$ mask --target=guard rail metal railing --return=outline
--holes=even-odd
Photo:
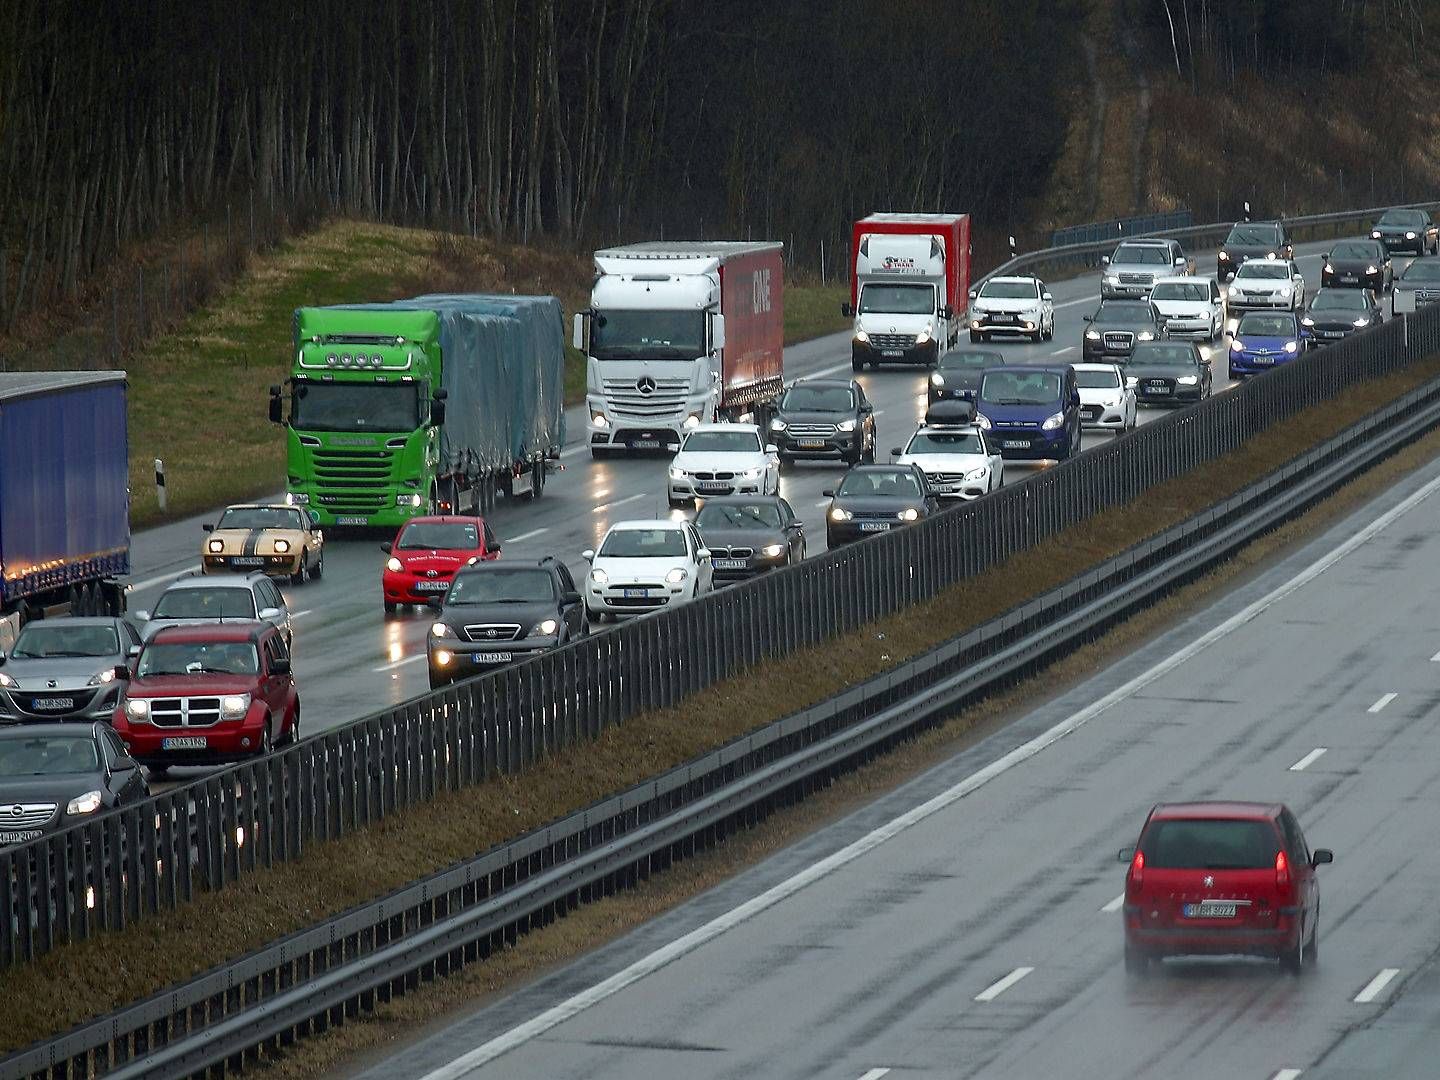
[[[1440,422],[1440,378],[1403,396],[1236,494],[1034,599],[889,671],[632,789],[512,842],[0,1062],[0,1080],[23,1076],[181,1077],[246,1064],[486,954],[590,899],[620,888],[802,797],[969,700],[989,693],[1197,574]],[[1315,372],[1296,364],[1228,395],[1213,407],[1233,425],[1264,417],[1272,402],[1281,406],[1325,367],[1352,368],[1372,360],[1379,375],[1405,330],[1397,326],[1386,341],[1365,340],[1366,349],[1322,354]],[[1431,316],[1426,332],[1436,337],[1440,320]],[[1177,416],[1172,432],[1196,426]],[[461,752],[464,743],[445,743],[447,754]]]

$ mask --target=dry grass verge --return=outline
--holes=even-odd
[[[556,755],[524,774],[445,796],[332,843],[314,847],[302,860],[260,871],[219,893],[205,893],[181,908],[127,929],[55,950],[35,963],[0,974],[0,994],[7,1003],[7,1023],[0,1033],[0,1051],[14,1049],[149,994],[570,812],[856,683],[975,626],[1244,486],[1276,465],[1431,378],[1440,377],[1440,357],[1433,357],[1399,374],[1357,386],[1336,402],[1314,407],[1263,433],[1223,459],[1154,489],[1130,506],[1112,509],[926,603],[816,648],[768,661],[681,704],[609,730],[599,741]],[[87,994],[73,994],[75,971],[87,972]]]

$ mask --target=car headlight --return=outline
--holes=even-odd
[[[1313,318],[1307,315],[1301,320],[1303,326],[1312,327],[1315,325]]]
[[[115,680],[115,672],[113,667],[109,667],[95,674],[88,680],[87,685],[91,687],[107,685]]]
[[[222,720],[238,720],[243,719],[249,710],[251,698],[249,694],[236,694],[223,696],[220,703],[220,714]]]
[[[65,813],[69,816],[80,816],[93,813],[102,806],[102,793],[98,790],[92,790],[76,797],[68,802]]]
[[[668,475],[671,480],[683,480],[685,477],[685,469],[672,466],[668,470]]]
[[[1176,379],[1178,384],[1189,386],[1197,385],[1199,381],[1199,377],[1195,375],[1188,375],[1186,376],[1182,376]]]
[[[965,474],[964,480],[968,481],[978,481],[985,478],[989,471],[989,465],[972,470]]]
[[[139,698],[129,698],[125,704],[125,711],[128,718],[133,721],[142,722],[148,721],[150,714],[148,699]]]
[[[1155,332],[1148,330],[1142,330],[1137,336],[1137,340],[1142,341],[1152,341],[1155,337]]]
[[[835,521],[849,521],[853,516],[852,512],[840,507],[831,508],[830,514],[830,518]]]
[[[1221,250],[1218,254],[1218,261],[1225,262],[1230,260],[1230,256],[1227,251]]]
[[[862,344],[867,344],[869,341],[868,333],[862,329],[855,331],[854,338],[855,341]]]
[[[771,420],[770,426],[770,430],[777,432],[782,432],[786,430],[788,426],[784,420],[777,418]]]
[[[394,573],[400,573],[403,569],[403,565],[399,559],[395,557],[390,557],[386,563],[386,569]]]
[[[911,507],[903,510],[899,512],[898,516],[901,521],[912,522],[918,519],[919,515],[919,511],[915,508]]]
[[[681,425],[687,429],[692,429],[698,426],[702,421],[702,417],[700,413],[696,412],[691,412],[686,418]]]
[[[1413,232],[1407,232],[1405,235],[1407,240],[1408,239],[1412,240],[1415,239],[1417,234]]]
[[[1279,291],[1282,295],[1288,297],[1293,295],[1293,286],[1287,284],[1281,287]]]
[[[915,344],[918,346],[926,344],[931,340],[931,331],[928,327],[916,335]]]
[[[438,621],[432,624],[430,632],[432,636],[438,638],[455,636],[451,628],[446,624]]]
[[[224,549],[224,542],[219,539],[210,539],[207,544],[207,550],[212,553],[222,553]]]
[[[841,432],[852,432],[857,428],[857,423],[855,419],[852,418],[841,421],[837,426],[837,430]]]
[[[274,551],[278,554],[287,554],[290,550],[290,545],[289,541],[282,538],[274,540]]]
[[[530,630],[528,636],[549,636],[553,635],[557,632],[559,624],[557,620],[553,619],[545,619],[534,625]]]
[[[1326,263],[1324,267],[1324,273],[1334,273],[1334,268],[1332,264]]]
[[[18,684],[10,675],[0,672],[0,688],[16,688]]]
[[[602,568],[592,568],[590,572],[591,579],[595,584],[603,586],[608,583],[608,573]]]
[[[939,371],[932,373],[930,380],[931,384],[936,387],[943,387],[945,384],[945,378]]]
[[[1375,274],[1379,272],[1379,268],[1373,265],[1368,265],[1365,272],[1368,274]]]
[[[466,561],[466,565],[472,566],[477,564],[481,561],[479,556],[470,556]]]
[[[593,426],[603,428],[608,426],[608,419],[603,412],[596,411],[592,409],[591,414],[591,422]]]
[[[1370,320],[1365,317],[1355,319],[1352,325],[1357,328],[1363,327],[1369,325]]]
[[[1236,338],[1232,340],[1230,352],[1237,352],[1244,351],[1246,347],[1242,340]]]
[[[287,492],[285,499],[287,505],[308,505],[310,501],[310,497],[308,493],[299,493]]]
[[[1377,239],[1377,240],[1381,238],[1381,232],[1378,230],[1372,230],[1371,235],[1372,239]]]
[[[1085,333],[1085,339],[1092,341],[1097,341],[1101,340],[1101,334],[1098,330],[1092,329],[1088,329]]]
[[[688,569],[677,567],[670,570],[666,575],[665,580],[668,584],[675,585],[681,584],[688,578],[689,574]]]
[[[983,430],[989,430],[993,427],[990,420],[985,414],[977,412],[974,419],[975,424]]]
[[[1107,284],[1117,284],[1119,281],[1119,277],[1118,273],[1112,272],[1105,272],[1103,279]]]
[[[1135,388],[1138,384],[1138,377],[1126,374],[1125,379],[1125,384],[1127,388]]]
[[[1063,425],[1065,421],[1065,414],[1061,411],[1045,419],[1041,426],[1043,430],[1053,430],[1057,429]]]
[[[1276,252],[1272,251],[1267,254],[1266,259],[1276,259]]]
[[[1287,341],[1284,345],[1284,351],[1288,353],[1294,353],[1298,351],[1298,342],[1294,341]]]
[[[759,478],[765,471],[765,467],[755,467],[745,470],[741,475],[741,479],[751,480]]]
[[[782,555],[785,550],[785,546],[781,544],[772,544],[764,546],[761,550],[762,555],[768,558],[776,558]]]

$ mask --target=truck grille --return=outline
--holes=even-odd
[[[316,479],[322,486],[337,487],[364,487],[386,483],[391,477],[394,452],[386,449],[360,450],[321,449],[312,451]]]
[[[521,635],[521,628],[519,624],[487,624],[469,624],[463,627],[465,639],[471,642],[480,643],[486,643],[494,641],[510,641],[517,640]]]
[[[1106,332],[1103,336],[1103,342],[1106,349],[1132,349],[1134,342],[1134,334],[1129,332]]]
[[[683,379],[604,379],[601,385],[610,411],[618,417],[635,420],[667,419],[675,416],[683,410],[689,393],[689,381]]]
[[[870,342],[873,348],[884,350],[909,349],[914,347],[916,342],[915,335],[907,334],[870,334]]]
[[[0,808],[0,828],[7,830],[32,829],[49,821],[55,813],[58,803],[35,803],[33,804],[20,804]],[[17,808],[21,813],[14,813]]]
[[[837,426],[833,424],[792,424],[788,426],[787,433],[790,437],[800,439],[825,439],[833,437],[837,432]]]
[[[164,698],[150,699],[150,721],[158,727],[195,727],[212,726],[220,721],[220,697],[192,697],[188,698]]]

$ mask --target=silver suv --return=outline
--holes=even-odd
[[[251,572],[242,576],[221,578],[195,573],[181,577],[168,586],[150,610],[140,610],[133,613],[134,620],[142,624],[142,635],[147,642],[163,626],[233,621],[261,621],[275,626],[282,634],[288,648],[292,645],[291,617],[284,598],[276,584],[261,572]]]
[[[1104,269],[1102,273],[1101,292],[1102,299],[1137,299],[1146,297],[1157,279],[1193,273],[1193,267],[1179,243],[1173,240],[1157,239],[1144,239],[1122,242],[1111,255],[1103,258]]]

